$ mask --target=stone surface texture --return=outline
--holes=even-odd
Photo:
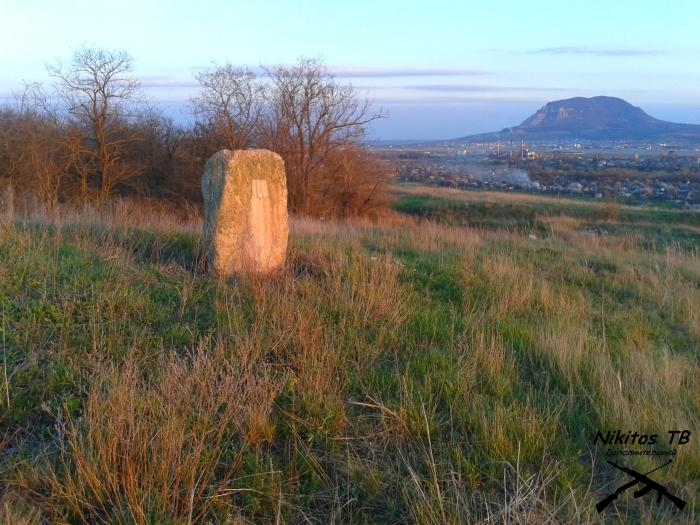
[[[207,161],[201,183],[205,211],[204,233],[208,254],[209,269],[221,276],[261,274],[268,274],[281,266],[285,261],[288,239],[288,220],[286,179],[283,160],[279,155],[267,150],[220,150]]]

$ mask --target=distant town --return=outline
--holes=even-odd
[[[507,191],[522,191],[562,195],[585,196],[596,199],[614,200],[625,204],[645,204],[656,203],[700,212],[700,148],[682,144],[630,142],[616,142],[604,143],[588,141],[565,143],[540,143],[529,145],[522,141],[507,140],[484,143],[465,143],[453,142],[405,145],[374,145],[383,158],[394,162],[397,181],[417,183],[446,187]]]

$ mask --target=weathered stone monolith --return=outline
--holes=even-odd
[[[14,216],[14,195],[13,186],[8,182],[0,181],[0,228],[8,226],[12,223]]]
[[[211,270],[221,276],[261,274],[268,274],[281,266],[285,260],[288,238],[287,188],[283,160],[279,155],[267,150],[223,150],[216,153],[207,161],[201,183],[204,205],[204,233],[208,254],[208,265]]]

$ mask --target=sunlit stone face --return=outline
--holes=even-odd
[[[266,150],[253,150],[235,151],[223,150],[214,155],[207,163],[202,181],[202,189],[205,211],[205,239],[207,244],[210,269],[222,276],[237,274],[267,274],[280,267],[285,261],[288,236],[287,192],[283,160],[276,154]]]

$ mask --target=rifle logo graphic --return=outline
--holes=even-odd
[[[634,492],[634,498],[642,497],[654,489],[657,493],[657,503],[660,503],[664,496],[671,501],[678,509],[683,510],[686,505],[686,502],[670,493],[664,486],[646,477],[650,474],[670,464],[673,460],[669,460],[668,462],[644,474],[642,474],[630,468],[620,465],[615,462],[608,461],[609,464],[631,476],[633,480],[621,486],[614,492],[596,504],[596,510],[600,513],[621,494],[629,488],[641,482],[644,486],[641,489]]]

